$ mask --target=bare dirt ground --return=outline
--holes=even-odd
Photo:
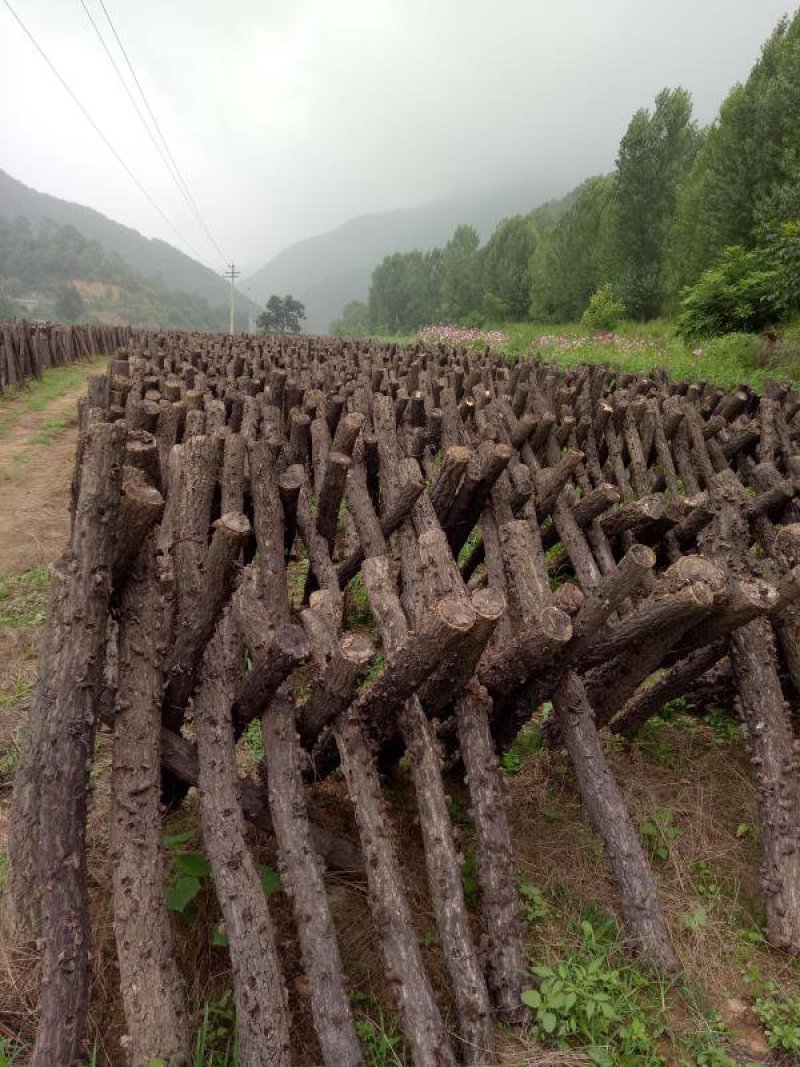
[[[14,575],[49,562],[57,556],[64,546],[69,530],[69,488],[77,436],[77,420],[76,405],[85,388],[83,384],[64,393],[42,410],[21,415],[7,434],[0,441],[0,575]]]

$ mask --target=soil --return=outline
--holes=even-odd
[[[69,491],[77,437],[77,401],[86,389],[81,385],[66,392],[40,411],[23,414],[0,442],[0,575],[14,575],[51,561],[62,551],[69,532]],[[66,426],[51,433],[47,429],[47,424],[56,419],[67,419]],[[30,438],[45,431],[51,439],[49,443],[32,443]]]

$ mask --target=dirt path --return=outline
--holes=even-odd
[[[0,439],[0,574],[12,575],[49,562],[62,550],[69,531],[69,491],[77,437],[77,401],[86,389],[84,383],[65,392],[42,410],[21,415],[9,432]]]

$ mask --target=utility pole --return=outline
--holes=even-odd
[[[234,283],[236,278],[242,273],[234,267],[236,266],[231,262],[224,276],[230,279],[231,286],[230,293],[230,322],[229,333],[232,337],[234,333],[235,288]]]

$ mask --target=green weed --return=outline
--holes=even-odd
[[[650,817],[640,824],[639,831],[647,850],[652,858],[666,861],[670,858],[671,843],[681,835],[682,831],[674,822],[674,813],[668,809],[658,809],[653,812]]]
[[[41,566],[14,577],[0,578],[0,630],[13,630],[41,624],[44,620],[47,603],[47,588],[49,580],[49,573],[47,567]]]
[[[783,990],[773,981],[765,983],[763,995],[757,997],[752,1009],[763,1025],[770,1049],[800,1054],[800,995]]]
[[[14,1040],[4,1036],[0,1036],[0,1067],[13,1067],[13,1065],[18,1064],[23,1051],[23,1046]]]
[[[543,1045],[562,1050],[581,1049],[600,1067],[660,1067],[665,1062],[658,1046],[666,1030],[665,990],[626,959],[619,942],[618,929],[614,920],[594,912],[594,922],[585,917],[578,926],[578,946],[559,963],[538,962],[530,968],[535,983],[522,994],[523,1002],[531,1009],[533,1036]]]
[[[403,1034],[387,1020],[380,1004],[372,997],[354,990],[350,995],[355,1011],[355,1027],[362,1046],[367,1067],[402,1067],[405,1061]]]
[[[231,993],[227,992],[218,1002],[204,1004],[195,1042],[192,1059],[192,1067],[239,1067],[240,1062],[235,1021],[235,1011]]]
[[[537,926],[546,920],[551,913],[551,909],[541,889],[533,883],[522,883],[520,887],[520,893],[524,902],[526,920],[530,926]]]
[[[254,764],[258,764],[263,760],[264,754],[264,746],[260,720],[257,718],[250,723],[240,739],[240,743]]]

